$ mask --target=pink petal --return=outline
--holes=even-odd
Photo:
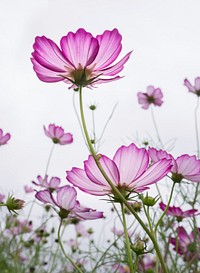
[[[35,196],[37,199],[46,204],[48,203],[53,205],[57,205],[54,201],[52,197],[52,194],[47,190],[41,190],[43,191],[38,191]]]
[[[101,70],[105,68],[109,65],[115,61],[121,51],[122,47],[121,43],[122,37],[119,33],[117,29],[114,29],[111,31],[106,30],[102,35],[99,35],[96,37],[99,43],[99,50],[94,62],[95,64],[96,62],[96,68],[97,70]]]
[[[122,183],[128,184],[130,183],[142,174],[146,169],[148,165],[149,159],[148,154],[144,148],[139,149],[135,144],[132,144],[127,147],[125,146],[121,146],[117,151],[113,159],[117,166],[120,174],[120,184],[124,184]]]
[[[147,92],[148,96],[153,96],[154,95],[155,87],[153,86],[148,86],[147,88]]]
[[[178,168],[178,173],[182,174],[183,176],[188,175],[193,175],[197,174],[200,175],[200,160],[198,160],[197,161],[196,156],[190,156],[186,154],[179,156],[176,160],[176,161]]]
[[[194,86],[192,86],[192,84],[186,79],[184,80],[184,84],[188,89],[189,91],[195,93],[195,91],[196,91]]]
[[[93,181],[97,184],[102,185],[108,185],[108,183],[100,171],[95,162],[92,156],[89,156],[88,160],[84,162],[84,165],[85,171],[89,179]],[[112,160],[105,156],[104,155],[100,155],[100,157],[99,161],[102,167],[107,175],[113,183],[117,186],[119,181],[119,173],[116,164]]]
[[[91,64],[94,60],[97,54],[99,49],[99,45],[97,39],[94,38],[91,34],[92,33],[87,32],[83,29],[78,29],[76,33],[69,32],[66,36],[62,37],[61,42],[60,42],[63,53],[69,62],[77,69],[80,67],[83,68]]]
[[[191,217],[195,215],[195,213],[199,210],[193,209],[189,209],[191,210],[187,210],[183,212],[182,216],[185,217]],[[197,213],[196,215],[198,215]]]
[[[58,187],[61,182],[60,178],[56,177],[52,177],[50,180],[49,185],[49,187],[54,189],[58,188]]]
[[[67,177],[66,177],[69,182],[75,186],[76,186],[81,190],[85,192],[90,194],[99,196],[108,194],[111,190],[109,185],[99,185],[91,181],[87,176],[84,170],[77,168],[72,168],[72,170],[71,171],[67,171]]]
[[[197,77],[195,80],[195,87],[196,91],[200,91],[200,77]]]
[[[69,144],[73,142],[73,137],[71,133],[65,133],[60,139],[60,144],[62,145]]]
[[[152,165],[137,179],[131,183],[129,184],[129,188],[131,188],[135,189],[135,191],[141,187],[145,187],[152,184],[157,182],[167,175],[166,174],[170,171],[171,167],[171,160],[168,160],[164,159],[157,162]]]
[[[77,193],[75,189],[72,187],[68,186],[64,186],[60,188],[57,193],[57,203],[59,207],[64,209],[68,211],[72,210],[75,206],[77,202],[76,197],[77,197]]]

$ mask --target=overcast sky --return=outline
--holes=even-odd
[[[0,163],[1,181],[0,190],[6,194],[12,190],[17,195],[23,195],[22,187],[35,179],[38,174],[43,175],[51,148],[51,141],[44,135],[43,126],[54,122],[73,134],[74,142],[71,146],[56,146],[49,168],[49,175],[61,177],[64,185],[65,181],[65,171],[70,169],[74,166],[82,167],[82,162],[87,158],[88,153],[80,133],[80,129],[73,108],[73,91],[68,89],[67,85],[61,82],[50,84],[41,82],[34,73],[30,58],[35,37],[44,35],[59,44],[60,38],[70,31],[76,31],[79,27],[84,28],[95,36],[102,33],[107,29],[117,28],[122,35],[123,47],[121,57],[133,49],[132,56],[120,74],[126,76],[122,80],[100,86],[94,90],[84,90],[84,102],[89,129],[91,126],[91,114],[87,107],[92,103],[97,103],[96,118],[97,134],[100,134],[114,106],[118,102],[116,110],[105,133],[100,151],[111,157],[118,147],[124,144],[129,144],[137,134],[141,142],[149,136],[156,140],[156,136],[153,126],[150,111],[141,109],[137,101],[137,91],[145,92],[148,85],[153,85],[161,88],[164,94],[164,103],[162,107],[155,109],[155,115],[163,142],[173,139],[177,139],[173,154],[177,155],[185,153],[194,154],[196,150],[193,113],[196,102],[196,96],[189,93],[183,85],[183,81],[186,77],[193,82],[194,78],[200,75],[200,0],[142,0],[138,1],[134,0],[54,0],[48,1],[38,0],[0,0],[0,53],[1,67],[0,98],[0,127],[6,132],[10,132],[12,137],[8,145],[1,147]],[[87,205],[97,199],[80,193],[81,197]],[[103,206],[96,200],[96,208]]]

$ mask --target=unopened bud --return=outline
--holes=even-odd
[[[10,212],[12,211],[12,212],[16,213],[16,210],[19,210],[23,208],[25,203],[25,201],[20,199],[16,199],[15,197],[11,196],[9,196],[5,204]]]
[[[137,239],[135,243],[132,245],[131,244],[131,248],[137,255],[141,255],[144,254],[145,248],[146,248],[146,244],[143,240],[139,239]]]

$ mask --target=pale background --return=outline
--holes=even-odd
[[[74,111],[72,102],[73,92],[63,83],[46,84],[40,81],[36,76],[32,68],[30,58],[35,37],[44,35],[58,43],[61,37],[65,35],[70,31],[75,31],[80,27],[84,28],[95,36],[107,29],[118,28],[123,37],[123,48],[120,58],[133,49],[132,55],[121,74],[125,76],[122,80],[100,86],[94,90],[84,90],[84,101],[86,109],[86,116],[90,129],[91,121],[91,114],[88,110],[88,106],[92,103],[97,103],[96,118],[97,134],[100,134],[115,104],[119,103],[103,138],[104,142],[99,151],[111,157],[121,144],[129,144],[137,135],[141,142],[149,137],[156,138],[149,110],[143,110],[138,104],[136,95],[139,90],[145,92],[146,86],[151,85],[161,88],[164,94],[164,103],[162,107],[155,109],[155,115],[163,142],[176,138],[176,148],[171,152],[175,155],[186,153],[192,154],[196,153],[193,112],[196,104],[196,96],[189,93],[183,85],[183,81],[186,77],[193,82],[194,78],[200,75],[200,0],[194,0],[139,0],[78,0],[74,1],[68,0],[35,1],[25,0],[12,1],[0,0],[0,59],[1,63],[0,100],[0,127],[6,132],[10,132],[12,137],[8,145],[1,147],[0,164],[1,183],[0,191],[6,195],[12,191],[16,197],[24,197],[23,186],[27,184],[31,185],[31,181],[39,174],[43,175],[51,147],[51,141],[44,135],[43,126],[52,123],[62,126],[65,130],[73,133],[74,144],[66,146],[56,146],[49,169],[49,175],[62,178],[62,184],[65,185],[65,171],[70,169],[74,166],[82,167],[82,162],[87,158],[88,153],[81,136],[79,126]],[[102,210],[106,209],[106,203],[96,198],[79,192],[79,196],[83,204]]]

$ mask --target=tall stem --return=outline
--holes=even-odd
[[[195,127],[196,140],[197,148],[197,157],[198,159],[200,155],[199,140],[198,125],[197,110],[198,112],[199,104],[199,98],[197,95],[197,104],[194,111]]]
[[[64,255],[71,263],[77,271],[77,272],[82,273],[83,273],[82,271],[70,257],[70,256],[67,255],[65,251],[61,240],[61,234],[60,236],[61,231],[62,221],[61,219],[60,224],[58,230],[58,242]]]
[[[147,234],[151,240],[153,244],[160,261],[163,271],[163,273],[168,273],[164,260],[162,256],[158,245],[156,239],[135,211],[127,201],[126,199],[115,186],[107,175],[103,168],[102,167],[95,152],[91,143],[87,129],[87,128],[84,115],[82,97],[82,87],[80,87],[79,90],[80,110],[81,117],[82,123],[83,128],[89,150],[94,159],[96,164],[103,176],[106,180],[110,186],[114,195],[118,196],[120,200],[129,210],[142,227]]]
[[[130,243],[127,229],[126,220],[124,208],[124,204],[122,202],[121,205],[122,217],[124,230],[125,238],[126,250],[127,254],[129,267],[130,271],[130,273],[131,273],[135,272],[133,270],[133,258],[131,252]]]
[[[54,143],[53,143],[50,153],[47,163],[45,171],[44,179],[47,174],[50,162],[50,161],[52,157],[53,152],[55,145]]]
[[[157,125],[154,114],[153,109],[153,107],[151,107],[151,113],[154,126],[156,132],[157,138],[161,146],[161,148],[164,148],[164,146],[161,139]]]

